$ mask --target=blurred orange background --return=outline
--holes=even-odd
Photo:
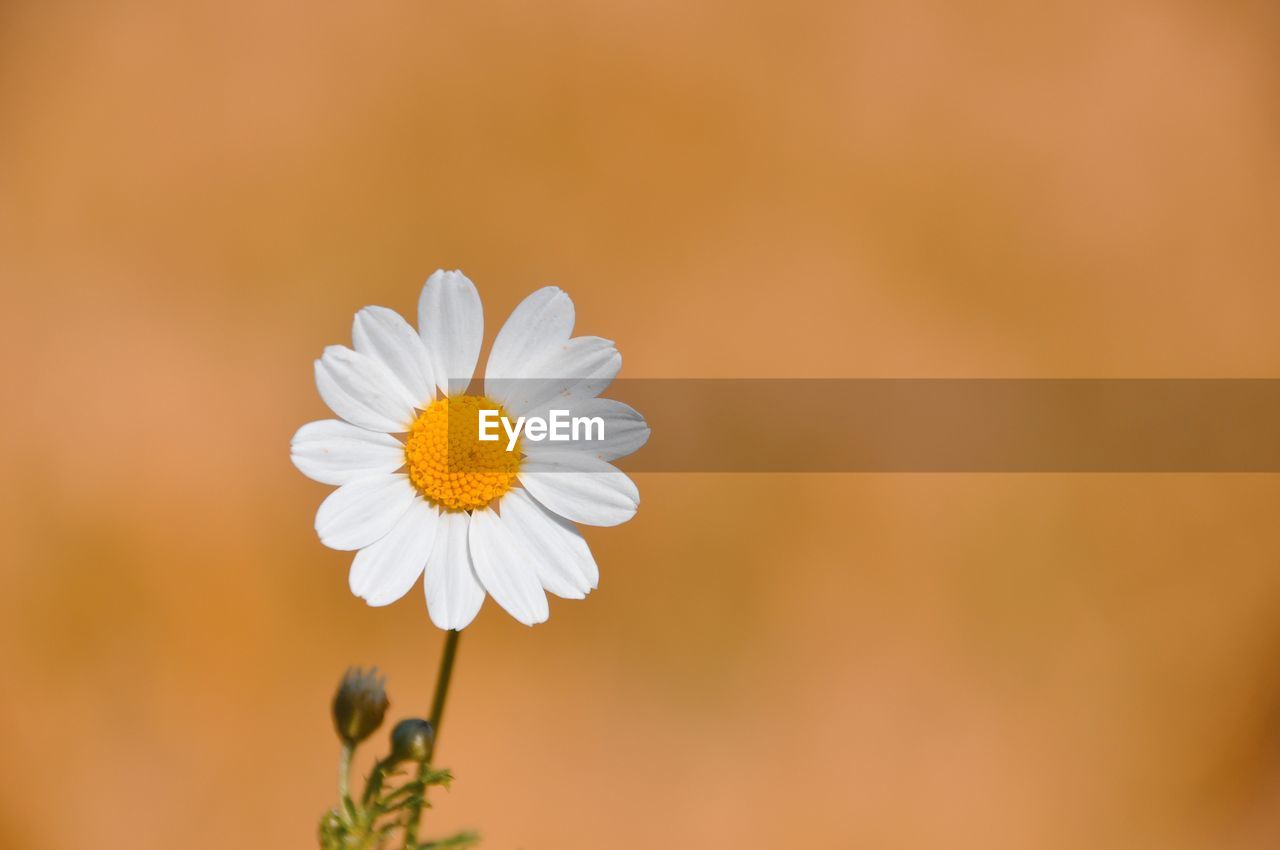
[[[438,266],[466,270],[484,295],[488,336],[527,291],[556,282],[576,299],[579,332],[617,339],[627,377],[1279,377],[1280,9],[1271,2],[1014,2],[490,3],[7,3],[0,5],[0,267],[5,315],[4,523],[0,845],[24,848],[306,848],[333,797],[337,748],[326,705],[347,664],[377,664],[388,674],[393,717],[426,713],[440,642],[417,591],[389,609],[370,610],[346,590],[348,555],[322,548],[310,525],[326,489],[291,468],[287,441],[301,423],[325,416],[310,365],[325,344],[348,341],[353,311],[377,303],[412,315],[420,283]],[[635,521],[586,533],[602,570],[602,588],[585,602],[554,601],[549,624],[526,630],[489,603],[464,639],[439,755],[459,780],[428,815],[427,835],[476,826],[490,848],[781,847],[1242,850],[1280,845],[1280,479],[1266,475],[648,475]]]

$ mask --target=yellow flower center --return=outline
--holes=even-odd
[[[461,395],[435,400],[413,423],[404,447],[410,481],[427,500],[447,510],[458,511],[482,508],[495,501],[511,489],[519,469],[520,445],[507,452],[508,438],[500,424],[495,427],[500,439],[492,441],[479,441],[479,412],[483,409],[496,410],[499,424],[506,413],[499,403],[482,396]]]

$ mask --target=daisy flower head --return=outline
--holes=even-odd
[[[571,298],[556,286],[536,290],[516,307],[495,338],[485,369],[482,394],[469,392],[482,345],[483,315],[479,293],[465,274],[440,270],[429,277],[419,297],[417,331],[394,310],[370,305],[354,315],[353,346],[330,345],[315,363],[315,383],[324,402],[339,418],[306,423],[292,438],[291,460],[308,478],[338,487],[320,505],[314,525],[323,545],[356,553],[348,576],[351,591],[372,606],[388,605],[408,593],[422,575],[428,613],[438,628],[460,630],[472,622],[487,595],[526,626],[545,621],[550,613],[546,593],[579,600],[598,586],[599,569],[575,523],[608,527],[628,521],[636,512],[640,498],[635,484],[610,462],[637,450],[650,433],[642,415],[619,401],[599,397],[619,371],[622,359],[612,341],[592,336],[571,336],[576,316]],[[543,419],[565,411],[569,417],[602,423],[598,439],[552,442],[501,435],[484,437],[479,423]]]

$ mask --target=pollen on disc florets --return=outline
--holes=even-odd
[[[460,395],[436,400],[424,410],[411,427],[405,446],[405,453],[409,477],[416,489],[429,501],[447,510],[457,511],[483,508],[504,495],[513,485],[519,469],[519,445],[509,452],[507,438],[499,426],[499,440],[479,441],[479,412],[484,409],[497,410],[497,422],[507,415],[499,403],[482,396]]]

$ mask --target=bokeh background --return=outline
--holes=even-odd
[[[6,1],[0,7],[0,281],[5,319],[0,657],[0,845],[16,848],[307,848],[333,795],[336,749],[326,705],[346,664],[378,664],[389,676],[394,716],[425,713],[440,642],[417,592],[387,610],[366,609],[345,587],[348,556],[319,546],[310,521],[327,488],[302,478],[286,457],[293,429],[324,414],[310,365],[325,344],[347,340],[352,312],[370,302],[412,312],[420,282],[436,267],[461,267],[482,287],[490,340],[500,319],[533,287],[557,282],[577,300],[580,331],[618,340],[627,377],[1276,377],[1280,361],[1280,53],[1280,9],[1272,2],[789,2],[190,3]],[[554,602],[550,623],[528,631],[489,604],[464,639],[440,754],[460,780],[429,815],[429,833],[478,826],[488,848],[780,847],[1247,850],[1280,844],[1280,478],[1264,475],[647,475],[638,518],[621,528],[587,531],[604,579],[588,602]],[[745,411],[723,410],[725,440]]]

